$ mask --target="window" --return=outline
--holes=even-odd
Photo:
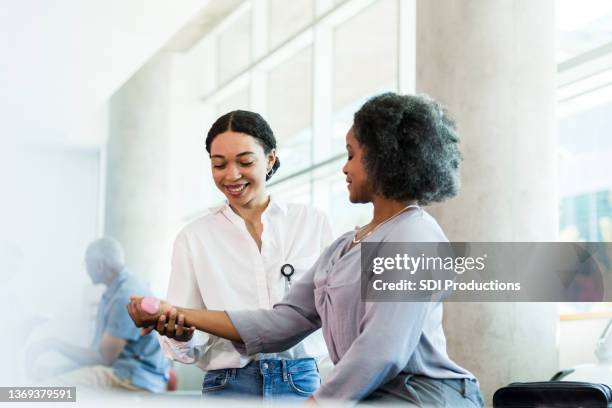
[[[204,106],[211,120],[229,110],[247,107],[262,114],[271,125],[277,138],[281,167],[270,183],[271,193],[289,201],[315,204],[330,215],[337,234],[369,221],[371,206],[351,206],[341,168],[345,160],[345,135],[351,124],[354,113],[369,96],[388,90],[398,90],[399,72],[413,72],[414,58],[400,58],[401,50],[415,46],[403,39],[400,29],[406,4],[399,0],[354,0],[318,2],[311,0],[265,0],[244,2],[201,42],[217,50],[204,54],[217,56],[202,62],[204,72],[214,72],[216,76],[214,83],[203,96]],[[413,89],[399,89],[405,92]]]
[[[558,81],[557,100],[559,167],[559,202],[560,208],[559,233],[561,241],[612,241],[612,145],[612,124],[609,119],[612,115],[612,32],[609,28],[612,23],[612,3],[603,1],[590,1],[577,3],[569,0],[557,0],[557,45]],[[608,303],[563,303],[559,309],[563,320],[574,319],[612,317],[612,305]]]
[[[312,20],[314,16],[314,0],[268,0],[268,21],[269,49],[274,49],[294,34],[305,28]]]
[[[226,113],[239,109],[244,110],[248,110],[250,106],[249,101],[249,96],[248,87],[244,87],[231,94],[217,102],[215,106],[215,117],[218,117]]]
[[[285,177],[300,170],[312,166],[311,148],[312,130],[312,106],[313,102],[312,91],[312,48],[309,46],[278,66],[268,73],[268,111],[267,118],[276,136],[281,166],[276,177]]]
[[[217,74],[220,83],[224,83],[242,71],[249,65],[251,58],[251,20],[249,12],[244,12],[218,36],[218,70]]]
[[[330,149],[335,153],[345,152],[345,135],[352,123],[354,113],[370,96],[386,91],[396,91],[398,65],[397,50],[398,46],[397,11],[397,2],[392,0],[380,0],[364,10],[337,28],[334,33],[334,43],[333,136]],[[365,53],[364,49],[373,51]]]
[[[560,236],[562,240],[589,241],[611,240],[610,221],[612,214],[610,199],[612,188],[612,124],[609,119],[612,115],[612,32],[609,28],[612,23],[612,6],[611,2],[591,1],[581,4],[565,0],[557,0],[558,48],[557,52],[559,77],[558,102],[558,129],[560,196]]]

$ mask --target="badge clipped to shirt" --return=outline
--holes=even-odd
[[[289,290],[291,286],[291,278],[295,271],[294,267],[290,264],[288,263],[283,265],[282,265],[280,269],[281,275],[285,277],[286,281],[286,289]]]

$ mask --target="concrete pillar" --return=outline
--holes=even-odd
[[[531,1],[525,0],[500,1],[478,0],[417,0],[417,91],[425,93],[447,105],[458,126],[463,156],[461,192],[454,199],[430,209],[452,241],[555,241],[557,231],[557,192],[555,114],[554,0]],[[557,345],[558,318],[556,304],[536,303],[447,303],[445,307],[445,327],[450,355],[479,377],[488,405],[495,389],[514,381],[548,380],[558,368]]]
[[[172,59],[170,53],[160,52],[150,60],[114,94],[110,101],[110,115],[109,138],[107,150],[107,175],[105,215],[105,234],[115,237],[125,246],[127,266],[145,281],[150,282],[158,277],[167,275],[170,246],[169,242],[168,195],[168,155],[171,91]]]

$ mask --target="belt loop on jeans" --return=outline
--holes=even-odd
[[[284,359],[281,360],[282,371],[283,381],[286,382],[288,381],[288,374],[287,361]]]
[[[461,382],[462,384],[462,395],[464,398],[467,397],[467,384],[468,380],[467,378],[463,378]]]

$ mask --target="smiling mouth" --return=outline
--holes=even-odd
[[[249,183],[244,183],[246,184],[226,185],[224,186],[226,190],[230,195],[234,196],[238,196],[242,194],[245,190]]]

